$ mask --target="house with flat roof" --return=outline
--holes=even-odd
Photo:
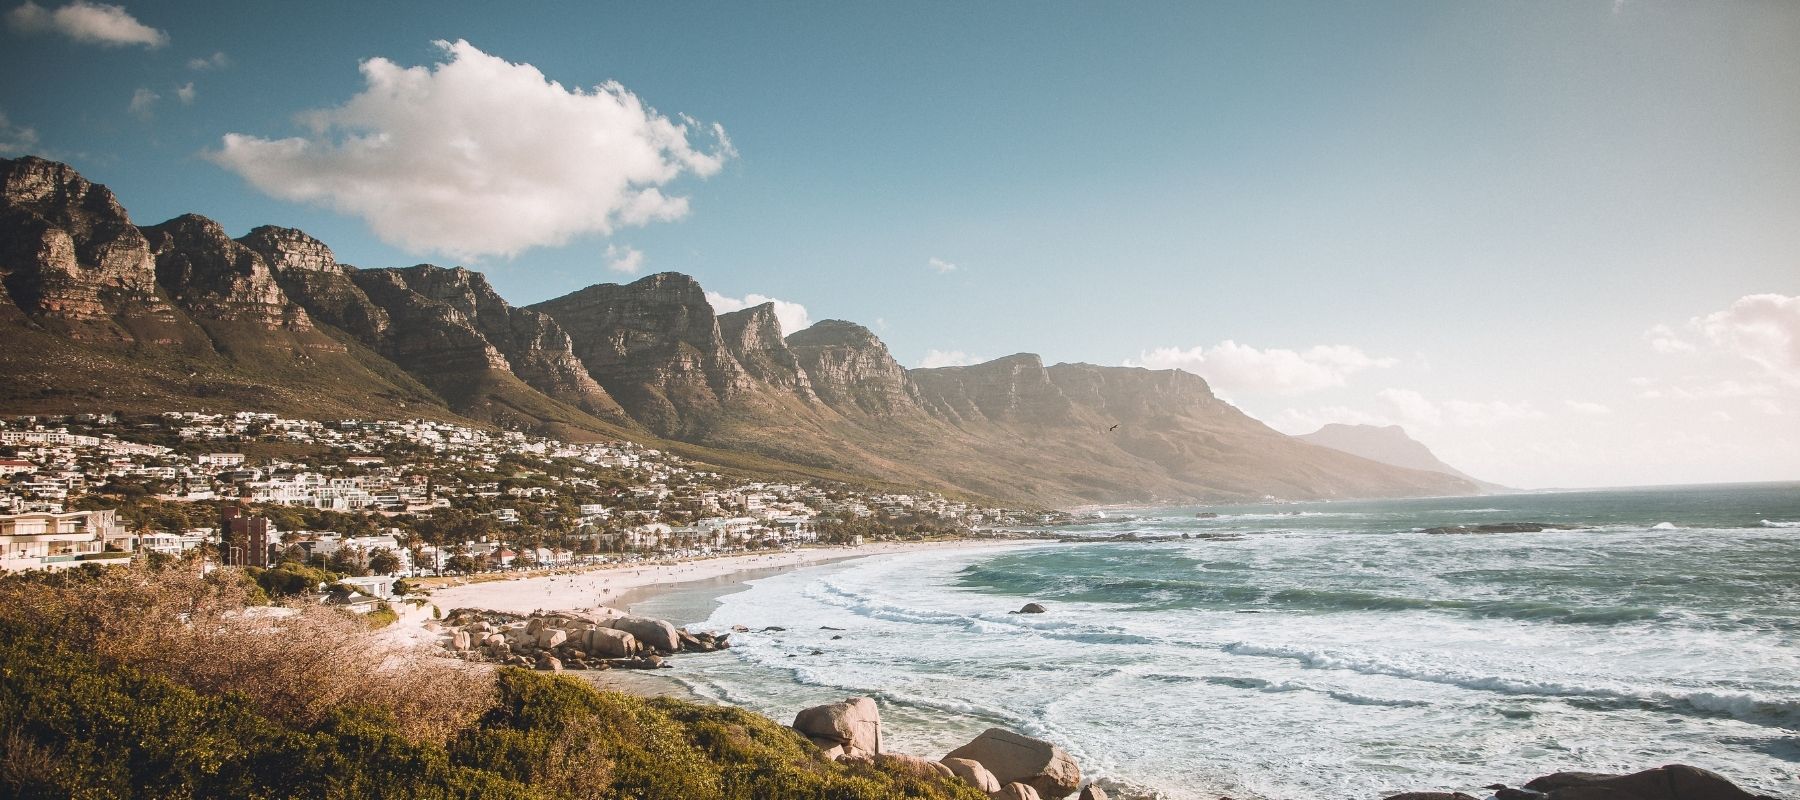
[[[135,540],[118,522],[114,510],[90,510],[60,513],[38,512],[20,514],[0,515],[0,572],[39,569],[60,569],[77,566],[84,562],[128,558],[135,545]]]

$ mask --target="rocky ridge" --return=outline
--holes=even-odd
[[[1048,365],[1027,352],[968,367],[907,370],[869,328],[839,319],[784,333],[770,304],[718,316],[693,277],[665,272],[622,285],[600,284],[528,307],[511,306],[477,271],[428,265],[365,270],[340,263],[327,245],[297,230],[264,225],[233,241],[216,222],[191,214],[139,230],[108,190],[51,161],[0,159],[0,273],[10,302],[0,303],[0,326],[24,345],[0,354],[0,373],[12,380],[0,404],[19,411],[215,406],[299,410],[305,415],[459,416],[565,438],[635,438],[661,447],[668,438],[695,446],[694,454],[805,475],[853,478],[1038,505],[1280,498],[1293,499],[1467,493],[1471,484],[1453,476],[1380,464],[1284,437],[1214,397],[1203,380],[1188,373],[1075,364]]]

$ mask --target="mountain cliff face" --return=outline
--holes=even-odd
[[[0,280],[11,303],[0,303],[0,320],[24,321],[76,340],[90,341],[175,343],[198,336],[158,291],[155,261],[145,238],[107,187],[89,182],[66,165],[31,157],[0,161]]]
[[[350,277],[351,269],[337,262],[331,250],[321,242],[297,229],[263,226],[254,229],[237,241],[262,256],[286,294],[305,308],[316,320],[342,329],[366,344],[380,340],[388,331],[390,320],[385,310],[374,304]]]
[[[936,415],[953,422],[968,424],[1018,422],[1048,426],[1074,424],[1074,403],[1053,381],[1050,373],[1036,354],[1022,353],[971,366],[912,370],[910,374],[919,387],[926,406]]]
[[[906,371],[891,355],[884,344],[867,327],[840,320],[823,320],[788,337],[786,343],[809,378],[814,392],[822,402],[843,414],[888,417],[917,412],[920,408],[919,390]]]
[[[629,422],[628,415],[587,371],[573,352],[572,340],[552,318],[540,312],[513,306],[502,299],[481,274],[460,268],[446,269],[429,264],[391,271],[414,293],[451,308],[505,360],[494,367],[511,369],[512,373],[536,390],[595,415],[617,422]]]
[[[642,424],[660,435],[676,437],[693,436],[703,430],[708,416],[720,410],[724,403],[752,388],[752,378],[727,350],[718,321],[699,284],[690,277],[676,273],[660,273],[625,285],[601,284],[529,307],[554,319],[570,335],[575,353],[590,374]]]
[[[157,225],[141,229],[155,259],[156,279],[178,305],[198,321],[233,323],[274,331],[311,332],[314,326],[304,310],[289,302],[265,260],[253,250],[228,237],[218,222],[190,213]]]
[[[526,308],[511,306],[476,271],[427,265],[365,270],[339,263],[328,246],[298,230],[264,225],[234,241],[213,221],[191,214],[140,230],[105,187],[90,183],[64,165],[27,158],[0,162],[0,324],[0,411],[202,408],[268,409],[310,416],[459,417],[566,438],[635,438],[716,461],[790,474],[856,478],[1045,505],[1226,499],[1350,497],[1461,493],[1474,488],[1460,476],[1386,464],[1283,436],[1217,398],[1201,378],[1187,373],[1077,364],[1046,366],[1036,354],[1019,354],[967,367],[906,370],[869,328],[830,319],[784,337],[771,304],[718,316],[693,278],[666,272],[623,285],[597,285]]]
[[[817,402],[817,396],[812,390],[810,378],[785,340],[772,302],[718,316],[719,331],[728,351],[752,378],[779,391],[787,392],[804,401]]]

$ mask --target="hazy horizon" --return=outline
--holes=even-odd
[[[521,305],[665,270],[695,275],[721,311],[774,299],[788,328],[832,317],[868,324],[907,367],[967,364],[1025,351],[1062,361],[1185,369],[1207,378],[1219,395],[1287,434],[1330,423],[1399,424],[1450,464],[1480,479],[1528,489],[1800,480],[1800,146],[1800,4],[1655,2],[1146,5],[1107,9],[1065,5],[599,7],[576,3],[436,9],[430,14],[328,3],[247,11],[235,5],[63,2],[5,4],[0,155],[61,159],[114,190],[140,225],[191,212],[217,219],[235,236],[264,223],[303,228],[356,266],[469,265]]]

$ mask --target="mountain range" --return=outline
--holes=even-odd
[[[836,319],[784,333],[770,304],[719,315],[693,278],[669,271],[624,284],[599,284],[531,306],[512,306],[476,271],[427,265],[366,270],[338,262],[329,247],[299,230],[264,225],[232,239],[217,222],[190,213],[153,226],[136,226],[112,192],[61,163],[27,157],[0,161],[0,336],[0,411],[14,413],[195,408],[272,410],[310,417],[418,417],[468,420],[567,439],[626,438],[672,449],[728,468],[925,488],[1022,504],[1134,503],[1466,494],[1478,490],[1472,479],[1418,462],[1398,465],[1285,436],[1216,397],[1203,378],[1181,371],[1045,362],[1025,352],[972,366],[906,370],[868,327]]]

